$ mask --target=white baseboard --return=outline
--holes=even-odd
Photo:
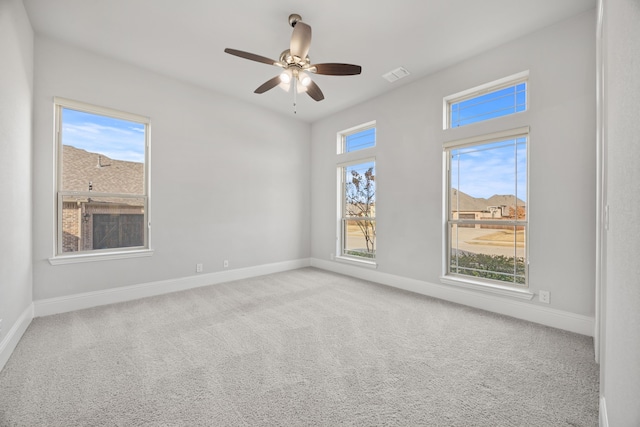
[[[606,406],[606,401],[604,396],[603,396],[601,397],[600,397],[599,418],[599,427],[609,427],[609,425]]]
[[[127,301],[179,291],[243,279],[311,266],[309,258],[289,261],[205,274],[200,274],[193,276],[121,287],[34,301],[34,317],[39,317]]]
[[[30,324],[34,316],[34,311],[33,304],[30,304],[22,313],[4,338],[0,343],[0,371],[2,370],[9,359],[15,348]]]
[[[381,272],[377,270],[368,269],[337,262],[311,258],[311,266],[394,287],[429,296],[485,310],[584,335],[593,336],[594,332],[594,318],[521,301],[501,296],[443,284],[436,284]]]

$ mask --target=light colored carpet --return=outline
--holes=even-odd
[[[311,268],[302,269],[114,305],[34,319],[0,376],[0,426],[482,426],[596,426],[598,422],[598,368],[594,361],[591,338],[433,299]]]

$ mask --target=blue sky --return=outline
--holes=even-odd
[[[523,201],[527,201],[526,186],[526,179],[527,175],[526,166],[526,138],[521,138],[469,147],[451,150],[451,187],[477,198],[489,198],[494,195],[515,195]]]
[[[526,84],[525,82],[495,91],[463,101],[451,104],[451,127],[457,127],[506,115],[526,110],[527,103],[526,96]]]
[[[375,128],[371,128],[353,134],[347,135],[345,139],[345,152],[350,152],[358,150],[375,146]]]
[[[102,154],[112,159],[136,162],[144,162],[145,142],[144,131],[146,127],[142,124],[64,108],[62,119],[62,144],[71,146],[91,152]]]

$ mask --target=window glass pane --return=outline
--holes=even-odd
[[[144,194],[145,128],[144,124],[63,108],[61,133],[62,151],[62,174],[61,191],[91,191],[103,193]]]
[[[375,161],[366,161],[362,163],[342,167],[343,179],[342,218],[342,255],[369,258],[375,258],[375,241],[376,235],[375,220],[376,196]]]
[[[518,285],[524,285],[526,272],[525,253],[525,226],[494,225],[490,224],[467,224],[463,226],[456,224],[451,224],[449,228],[450,254],[449,273],[510,283]]]
[[[526,285],[526,243],[527,181],[527,136],[504,140],[450,149],[449,206],[449,273],[492,280],[518,285]],[[515,220],[522,223],[514,224]]]
[[[475,213],[475,219],[496,219],[503,218],[514,219],[514,214],[519,207],[522,211],[526,205],[526,137],[451,150],[450,177],[451,192],[450,219],[458,219],[458,213]]]
[[[519,84],[503,88],[481,95],[455,102],[451,102],[449,106],[450,127],[457,127],[494,118],[503,116],[526,110],[526,83]]]
[[[357,220],[349,219],[343,221],[343,255],[356,256],[368,258],[375,258],[375,220]]]
[[[516,142],[516,165],[517,169],[516,176],[516,199],[515,199],[517,206],[517,220],[526,220],[527,180],[527,153],[526,142],[527,138],[523,137],[524,138],[518,138]]]
[[[345,187],[344,191],[343,214],[346,217],[375,217],[375,196],[376,192],[375,173],[375,163],[372,161],[364,163],[348,166],[344,168],[344,183]]]
[[[375,128],[372,128],[364,130],[344,136],[344,152],[350,152],[372,147],[375,146]]]
[[[517,105],[516,111],[524,111],[526,108],[526,93],[522,92],[520,92],[516,94],[516,107]]]
[[[62,196],[62,252],[72,252],[123,247],[144,246],[145,242],[144,234],[146,229],[144,217],[145,211],[145,199],[141,197],[94,197],[72,196]]]

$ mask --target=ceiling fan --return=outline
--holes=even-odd
[[[278,61],[251,53],[234,49],[226,48],[224,52],[243,58],[283,68],[283,73],[267,81],[257,88],[254,92],[261,94],[283,83],[285,84],[294,83],[294,95],[299,90],[303,91],[316,101],[324,100],[324,95],[318,86],[311,78],[309,73],[325,75],[343,76],[348,75],[357,75],[361,73],[361,66],[349,64],[333,63],[311,64],[308,54],[311,41],[311,27],[302,21],[301,15],[291,14],[289,18],[289,23],[293,28],[289,49],[282,52]]]

